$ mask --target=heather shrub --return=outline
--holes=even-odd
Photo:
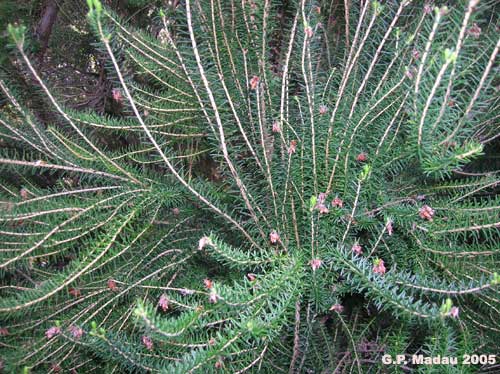
[[[499,226],[498,170],[484,159],[493,153],[498,134],[498,26],[494,1],[458,1],[450,7],[413,1],[354,1],[330,6],[328,2],[253,0],[174,1],[152,12],[149,30],[136,29],[97,0],[88,0],[88,20],[113,85],[111,97],[112,115],[70,106],[37,72],[22,26],[8,26],[14,53],[55,119],[45,124],[33,116],[8,75],[0,81],[5,104],[0,110],[1,157],[0,274],[1,355],[4,368],[13,372],[66,372],[263,373],[403,372],[409,365],[383,366],[382,354],[432,355],[493,354],[498,353],[499,283]],[[478,372],[477,365],[435,368],[436,372]]]

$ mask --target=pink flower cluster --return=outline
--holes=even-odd
[[[435,212],[431,207],[427,205],[423,205],[420,209],[419,212],[419,216],[423,219],[430,221],[433,221],[433,219]]]
[[[169,298],[164,294],[162,294],[158,302],[158,305],[164,312],[169,309]]]
[[[73,337],[74,339],[78,340],[82,337],[84,332],[82,328],[72,325],[74,326],[70,326],[68,330]]]
[[[326,193],[320,193],[318,196],[316,204],[314,208],[318,210],[320,214],[325,214],[329,213],[329,210],[327,206],[326,199]],[[343,202],[339,197],[335,197],[332,201],[331,203],[331,207],[337,207],[342,208],[343,206]]]
[[[376,259],[374,262],[373,268],[373,272],[381,275],[385,274],[386,270],[384,262],[382,259]]]

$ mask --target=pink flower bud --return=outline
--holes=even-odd
[[[296,142],[296,140],[292,140],[290,143],[290,145],[288,149],[288,154],[291,154],[289,155],[296,153],[297,140]]]
[[[387,232],[389,236],[392,236],[393,232],[393,224],[392,220],[388,219],[390,220],[387,220],[386,227]]]
[[[280,236],[274,229],[270,234],[270,240],[272,244],[275,244],[279,242],[280,240]]]
[[[306,36],[306,37],[311,38],[313,35],[313,29],[309,26],[307,26],[304,31]]]
[[[418,60],[420,57],[420,52],[416,49],[414,48],[412,51],[412,55],[414,59]]]
[[[24,188],[21,188],[19,193],[22,199],[23,200],[27,200],[29,197],[28,191]]]
[[[115,281],[113,279],[109,279],[107,282],[107,286],[111,291],[115,291],[117,290],[117,286]]]
[[[442,6],[439,10],[440,15],[443,16],[447,15],[449,12],[449,8],[446,6]]]
[[[357,161],[360,162],[365,162],[367,159],[367,154],[363,152],[363,153],[358,154],[356,158]]]
[[[121,103],[122,99],[122,95],[120,89],[116,88],[113,88],[112,92],[112,96],[115,101]]]
[[[354,253],[358,255],[362,254],[362,247],[357,243],[355,243],[352,247],[352,249],[351,249]]]
[[[153,343],[152,339],[148,336],[142,336],[142,342],[146,348],[146,349],[151,350],[153,349]]]
[[[277,133],[278,133],[282,130],[280,130],[280,126],[278,121],[274,121],[272,127],[272,132]]]
[[[341,304],[335,304],[331,306],[329,310],[332,311],[338,312],[339,313],[343,312],[344,308]]]
[[[54,326],[53,326],[49,328],[45,333],[46,338],[49,339],[53,338],[55,336],[60,334],[61,332],[61,331],[60,327]]]
[[[316,271],[322,264],[323,263],[321,259],[313,259],[308,263],[310,264],[313,271]]]
[[[327,197],[326,193],[322,193],[324,192],[320,193],[319,194],[317,199],[317,203],[320,204],[324,204],[324,203],[326,199],[326,195]]]
[[[158,302],[159,307],[165,312],[165,311],[169,309],[169,298],[164,294],[162,294]]]
[[[258,76],[253,76],[250,81],[250,88],[253,90],[255,90],[258,86],[260,80]]]
[[[213,283],[210,279],[206,278],[206,280],[205,278],[203,282],[205,287],[205,288],[210,289],[208,290],[212,289],[213,285]]]
[[[478,23],[474,23],[472,27],[471,27],[467,30],[467,34],[477,39],[481,34],[481,28],[476,24]]]
[[[199,241],[198,250],[202,250],[205,246],[210,245],[212,245],[211,239],[208,237],[202,237]]]
[[[452,318],[458,318],[459,314],[459,308],[455,306],[453,306],[450,311],[449,314]]]
[[[68,291],[68,293],[74,297],[78,297],[81,296],[81,291],[78,289],[74,288],[70,288]]]
[[[328,107],[325,105],[320,105],[319,110],[320,115],[323,115],[327,113],[328,111]]]
[[[385,266],[384,265],[384,261],[381,259],[377,259],[374,261],[373,272],[376,273],[381,274],[381,275],[385,274],[386,270]]]
[[[209,303],[216,304],[219,298],[219,297],[215,291],[213,289],[210,293],[209,298]]]
[[[323,204],[316,204],[315,208],[318,209],[320,214],[325,214],[329,213],[329,209]]]
[[[70,326],[68,330],[69,330],[70,334],[72,335],[74,339],[79,340],[83,335],[83,329],[77,326]]]
[[[335,197],[332,202],[333,203],[331,203],[333,207],[337,207],[342,208],[343,206],[343,202],[339,197]]]
[[[408,79],[413,79],[415,75],[417,72],[417,70],[415,66],[412,66],[408,68],[407,69],[405,73],[405,74]]]

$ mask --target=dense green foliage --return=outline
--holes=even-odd
[[[20,27],[8,26],[18,61],[51,112],[53,120],[42,124],[21,99],[14,80],[5,75],[0,82],[4,105],[0,110],[0,296],[0,352],[6,372],[65,372],[262,373],[404,372],[408,365],[383,367],[382,354],[498,354],[500,304],[498,268],[500,233],[499,171],[483,157],[497,157],[491,144],[497,141],[499,100],[496,58],[500,47],[495,1],[459,1],[452,7],[424,5],[419,1],[351,2],[347,9],[335,2],[284,1],[185,0],[151,12],[148,30],[136,28],[98,0],[89,0],[88,21],[113,88],[106,112],[72,107],[58,88],[45,83],[26,48],[26,32]],[[434,372],[471,373],[479,371],[477,365],[436,367]]]

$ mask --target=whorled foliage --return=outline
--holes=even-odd
[[[185,0],[157,14],[158,34],[152,35],[131,28],[97,0],[89,0],[89,20],[108,59],[108,71],[114,80],[113,99],[121,114],[113,117],[69,109],[44,83],[25,50],[23,29],[9,28],[19,57],[59,121],[41,125],[17,99],[6,77],[0,86],[7,103],[0,114],[1,164],[1,354],[6,370],[31,372],[152,372],[175,373],[243,372],[287,373],[376,372],[382,370],[381,355],[422,353],[460,356],[464,353],[498,353],[500,302],[498,283],[500,200],[494,191],[499,182],[499,171],[470,172],[468,167],[498,135],[498,31],[494,1],[458,1],[453,7],[431,6],[418,1],[353,1],[330,7],[329,2],[257,0]],[[476,372],[478,366],[448,367],[449,372]]]

